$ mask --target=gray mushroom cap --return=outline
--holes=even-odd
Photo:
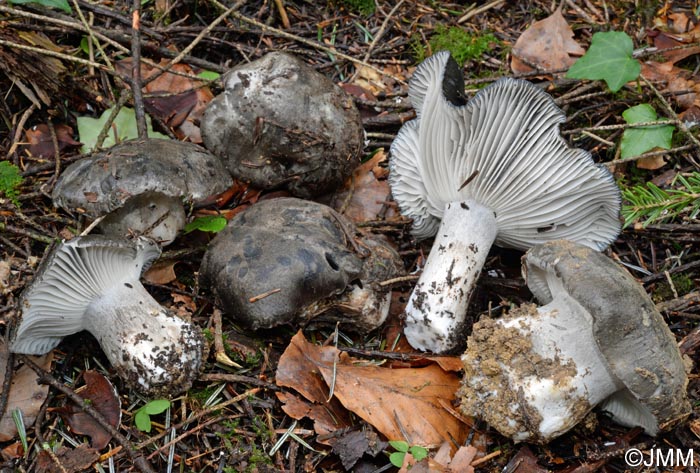
[[[363,130],[359,114],[350,96],[324,76],[295,56],[274,51],[255,61],[235,67],[223,77],[225,91],[210,102],[201,121],[202,136],[205,146],[221,158],[233,176],[258,188],[277,188],[286,189],[295,196],[307,198],[329,192],[342,183],[358,164],[363,145]]]
[[[312,318],[315,323],[339,320],[351,329],[367,331],[379,326],[387,315],[390,292],[377,284],[381,281],[402,273],[402,262],[396,253],[384,241],[362,236],[358,247],[365,253],[360,255],[350,240],[360,236],[353,224],[329,207],[318,203],[292,198],[280,198],[259,202],[232,218],[225,229],[212,240],[203,259],[200,275],[201,287],[210,289],[230,316],[242,324],[253,329],[268,328],[281,325],[306,325]]]
[[[599,348],[611,371],[624,385],[626,390],[609,398],[604,407],[620,420],[626,418],[625,407],[638,405],[652,414],[658,427],[664,429],[664,424],[685,418],[690,411],[686,388],[688,381],[684,366],[675,338],[643,287],[623,268],[605,255],[567,241],[556,241],[533,248],[524,258],[524,271],[528,286],[541,304],[549,304],[558,291],[564,290],[593,316],[591,330]],[[560,284],[551,285],[552,274]],[[631,396],[637,403],[631,403],[626,399]]]
[[[81,211],[93,219],[103,216],[107,216],[100,225],[103,232],[110,235],[125,236],[132,230],[153,238],[163,244],[170,243],[185,225],[185,204],[196,203],[228,189],[232,184],[232,179],[217,157],[195,144],[171,140],[149,139],[128,141],[71,164],[62,174],[57,183],[52,195],[55,205],[70,211]]]
[[[669,428],[690,414],[690,406],[686,392],[688,380],[683,362],[674,337],[644,290],[624,269],[605,256],[587,247],[567,241],[553,241],[533,248],[525,255],[523,263],[528,285],[543,306],[523,305],[498,320],[485,319],[475,324],[464,357],[465,375],[461,392],[463,412],[483,418],[503,434],[516,440],[545,443],[575,426],[596,406],[610,413],[615,421],[626,426],[642,426],[650,436]]]
[[[12,338],[10,348],[12,352],[34,355],[45,354],[57,346],[64,337],[86,329],[95,337],[118,374],[133,388],[150,395],[173,395],[188,389],[202,367],[203,337],[196,326],[165,309],[151,297],[139,281],[141,273],[161,254],[158,245],[142,236],[134,240],[114,239],[100,235],[77,238],[58,244],[42,263],[33,281],[23,294],[20,302],[21,320]]]

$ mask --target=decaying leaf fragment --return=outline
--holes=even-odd
[[[23,419],[26,427],[31,426],[48,394],[48,385],[38,385],[36,372],[27,366],[20,366],[13,375],[7,407],[4,414],[0,420],[0,442],[11,441],[18,433],[11,413],[16,409],[21,410]],[[7,351],[7,346],[0,337],[0,379],[4,379],[6,369]],[[50,353],[40,357],[32,357],[35,363],[45,369],[49,368],[54,356]]]
[[[548,17],[533,24],[518,38],[512,50],[511,68],[516,73],[525,73],[534,71],[532,64],[544,70],[553,70],[567,68],[573,64],[577,58],[583,55],[585,51],[574,39],[574,34],[571,28],[564,18],[561,11],[564,2],[561,2],[559,7]]]

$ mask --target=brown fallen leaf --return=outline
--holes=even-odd
[[[12,412],[18,409],[22,412],[24,423],[26,427],[33,425],[37,415],[48,394],[49,385],[38,385],[36,372],[24,365],[15,370],[10,387],[8,402],[5,413],[0,420],[0,442],[6,442],[15,438],[17,434],[16,426],[12,417]],[[8,352],[4,340],[0,338],[0,379],[4,379]],[[29,357],[37,364],[46,370],[50,370],[50,366],[53,359],[53,352],[40,357]]]
[[[152,266],[143,274],[143,278],[148,282],[152,284],[158,284],[163,285],[168,284],[176,280],[177,278],[174,267],[177,261],[163,261],[156,263]]]
[[[564,18],[561,11],[564,4],[563,0],[557,9],[548,17],[534,23],[519,37],[512,49],[511,69],[516,73],[526,73],[535,70],[526,63],[530,63],[544,70],[553,70],[567,68],[586,52],[574,39],[574,33]]]
[[[513,458],[511,459],[503,470],[503,473],[548,473],[549,471],[539,465],[537,459],[527,446],[523,446]]]
[[[115,388],[105,377],[96,371],[86,370],[82,374],[86,386],[76,392],[83,398],[90,401],[92,407],[102,414],[112,427],[118,428],[121,420],[121,403]],[[64,407],[55,409],[75,434],[90,436],[92,449],[100,450],[107,446],[112,436],[91,416],[74,404],[69,404]]]
[[[36,473],[75,473],[83,471],[92,466],[99,458],[99,454],[96,449],[90,447],[86,444],[82,444],[74,449],[70,449],[66,447],[60,447],[54,456],[58,460],[58,464],[45,450],[40,450],[37,460]]]
[[[319,400],[312,402],[290,393],[281,391],[276,393],[277,398],[282,402],[282,409],[286,414],[295,419],[300,420],[306,417],[314,421],[314,431],[322,438],[317,442],[327,445],[334,445],[337,439],[331,435],[338,430],[351,427],[352,423],[348,413],[335,398],[330,402],[325,402],[325,400]]]
[[[55,149],[48,125],[44,124],[39,124],[25,131],[25,135],[28,146],[28,150],[31,155],[35,157],[41,157],[52,160],[55,156]],[[73,139],[73,130],[70,126],[63,124],[54,125],[59,152],[67,148],[80,146],[83,144]]]
[[[666,165],[667,163],[663,155],[656,155],[658,156],[647,157],[639,159],[635,161],[637,168],[649,170],[653,170],[658,169]]]
[[[389,440],[403,439],[414,445],[431,446],[453,439],[460,444],[466,439],[468,427],[446,411],[440,403],[453,401],[460,384],[459,378],[451,373],[447,373],[435,364],[420,368],[392,369],[373,366],[364,366],[364,361],[356,360],[332,347],[320,347],[306,341],[301,331],[293,337],[287,350],[292,350],[297,366],[292,361],[281,374],[278,367],[277,383],[300,391],[317,391],[326,392],[326,388],[317,379],[311,388],[307,383],[295,381],[294,373],[319,372],[327,386],[334,385],[333,395],[348,409],[373,426]]]
[[[387,448],[388,443],[381,440],[373,430],[368,428],[368,429],[357,430],[348,432],[341,436],[333,445],[333,453],[339,456],[346,471],[351,471],[359,459],[366,455],[375,457]]]
[[[185,64],[175,64],[169,72],[164,73],[144,87],[144,92],[150,95],[144,99],[148,113],[160,119],[171,128],[178,138],[196,143],[202,143],[199,126],[199,122],[207,105],[213,98],[213,94],[208,86],[202,81],[185,77],[176,73],[194,75],[192,68]],[[131,57],[117,62],[117,71],[124,75],[130,76],[132,65]],[[145,81],[159,71],[149,65],[141,64],[141,75]],[[164,59],[159,64],[163,66],[170,62]]]
[[[332,206],[341,213],[355,222],[362,222],[377,219],[379,213],[388,199],[391,191],[387,179],[388,170],[379,164],[385,162],[387,157],[383,149],[379,149],[373,157],[355,169],[351,177],[347,179],[341,190],[334,195],[332,202]],[[397,214],[391,208],[384,217],[391,218]]]

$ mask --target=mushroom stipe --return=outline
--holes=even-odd
[[[603,167],[595,164],[587,151],[569,147],[559,134],[559,126],[566,118],[549,95],[527,81],[504,78],[485,88],[468,101],[463,98],[464,83],[461,70],[447,52],[439,52],[426,60],[417,68],[409,84],[409,96],[416,110],[417,118],[403,125],[391,147],[390,180],[393,195],[404,215],[413,219],[412,232],[417,239],[436,238],[420,278],[406,308],[406,338],[415,349],[446,353],[463,345],[465,338],[464,323],[469,299],[492,244],[524,250],[553,239],[568,239],[602,251],[620,232],[620,193],[610,173]]]
[[[21,320],[9,348],[14,352],[33,355],[43,355],[59,344],[64,337],[83,330],[89,331],[99,342],[106,356],[119,375],[132,387],[147,395],[175,395],[188,389],[199,374],[204,346],[204,340],[198,327],[162,307],[145,289],[139,280],[141,274],[160,254],[160,248],[151,240],[141,237],[134,240],[116,239],[97,235],[77,238],[58,244],[41,265],[32,283],[22,295],[21,305]]]

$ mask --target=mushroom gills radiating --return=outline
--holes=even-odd
[[[58,244],[42,263],[32,283],[23,293],[21,303],[22,312],[20,324],[12,337],[11,352],[38,355],[46,353],[56,347],[64,337],[87,329],[99,342],[106,356],[119,375],[131,386],[147,395],[174,395],[187,389],[196,378],[201,367],[204,344],[202,334],[195,325],[177,316],[160,305],[145,289],[139,280],[142,271],[160,255],[160,249],[153,241],[140,237],[135,240],[115,239],[100,235],[80,237]]]
[[[418,240],[435,236],[435,241],[406,310],[406,337],[415,349],[437,352],[450,352],[463,345],[467,310],[472,292],[492,244],[524,250],[550,240],[570,239],[599,250],[603,249],[620,233],[620,192],[609,171],[593,162],[590,153],[568,146],[559,133],[559,124],[565,121],[565,115],[545,92],[527,81],[503,78],[481,90],[470,100],[464,102],[461,71],[448,52],[438,52],[419,65],[409,83],[409,94],[418,118],[403,125],[392,144],[389,179],[393,195],[403,215],[413,219],[412,233]],[[447,283],[449,291],[435,289]]]

